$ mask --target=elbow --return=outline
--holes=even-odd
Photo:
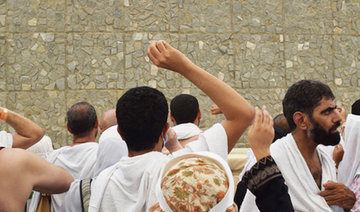
[[[67,192],[70,188],[71,185],[74,180],[74,179],[69,173],[64,170],[64,172],[66,172],[63,177],[63,185],[61,187],[61,192],[60,190],[61,194],[63,192]]]
[[[37,142],[42,139],[45,134],[45,130],[43,128],[39,127],[37,129],[33,131],[33,136],[32,140],[35,142]]]
[[[248,113],[244,114],[244,117],[241,119],[244,121],[248,124],[250,125],[253,121],[255,116],[255,108],[251,106],[251,108],[250,108]]]

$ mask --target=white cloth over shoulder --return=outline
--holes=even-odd
[[[52,152],[47,159],[51,163],[64,169],[70,173],[74,179],[79,179],[92,178],[94,174],[94,170],[96,159],[97,152],[98,148],[98,143],[94,142],[88,142],[76,145],[71,147],[67,146],[60,148]],[[51,211],[59,211],[60,208],[65,198],[66,192],[54,195],[51,195]],[[39,191],[34,193],[30,206],[29,211],[31,212],[35,212],[39,201],[40,195]]]
[[[41,140],[36,143],[27,149],[27,150],[32,152],[45,159],[54,151],[53,148],[51,138],[45,135],[41,138]]]
[[[155,192],[156,184],[160,176],[162,167],[173,157],[185,153],[200,151],[211,151],[221,156],[224,160],[227,159],[227,136],[225,130],[220,123],[215,125],[200,135],[199,139],[186,145],[185,148],[167,156],[159,152],[151,152],[141,155],[133,157],[124,157],[116,164],[102,171],[97,178],[93,180],[91,187],[92,193],[90,203],[89,212],[100,211],[147,211],[151,206],[157,202]]]
[[[343,159],[339,165],[338,174],[338,180],[349,188],[352,183],[356,175],[360,175],[360,115],[355,115],[349,114],[346,120],[344,150],[344,154]]]
[[[13,135],[10,133],[5,132],[7,131],[0,131],[0,147],[11,148],[12,148],[13,144]]]
[[[103,170],[113,165],[119,161],[123,156],[127,156],[128,155],[128,151],[126,143],[123,140],[119,134],[117,130],[117,125],[115,125],[105,130],[101,135],[99,139],[99,145],[97,155],[97,160],[95,165],[94,176],[96,176]]]
[[[199,135],[202,131],[198,126],[192,123],[183,123],[185,124],[180,124],[173,127],[172,128],[175,132],[177,136],[178,140],[188,139],[188,138]]]
[[[270,149],[271,155],[274,159],[282,174],[288,187],[289,194],[295,211],[333,211],[327,204],[324,198],[318,195],[319,189],[304,159],[301,154],[291,133],[290,133],[285,137],[281,138],[271,145]],[[331,157],[323,150],[323,146],[318,146],[316,149],[319,156],[322,168],[322,185],[330,180],[336,181],[336,171],[335,164]],[[240,211],[246,211],[242,208],[247,208],[256,207],[254,195],[248,191],[246,195]]]

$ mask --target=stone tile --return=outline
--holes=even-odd
[[[240,32],[244,34],[255,33],[279,33],[283,32],[283,1],[279,0],[251,0],[249,1],[233,1],[233,5],[232,10],[233,11],[232,18],[233,28],[234,32]]]
[[[360,99],[360,88],[358,87],[356,87],[352,89],[345,88],[333,87],[332,90],[335,96],[335,101],[337,105],[337,106],[341,106],[344,107],[348,115],[349,114],[351,113],[351,106],[356,100]]]
[[[8,108],[7,101],[8,92],[0,92],[0,107],[3,107]],[[9,131],[8,126],[8,124],[4,123],[6,122],[0,121],[0,129],[2,130]]]
[[[119,89],[124,87],[124,49],[123,34],[114,34],[88,33],[82,34],[72,33],[67,35],[67,42],[66,57],[68,74],[67,79],[67,85],[69,89],[108,89],[110,88]]]
[[[69,90],[66,94],[66,110],[67,110],[74,104],[78,102],[86,101],[94,106],[97,112],[97,115],[100,117],[102,113],[113,108],[116,108],[116,103],[123,93],[123,91],[121,90],[81,90],[73,91]]]
[[[332,21],[331,2],[327,0],[312,1],[304,0],[284,0],[284,7],[285,23],[284,25],[285,33],[296,34],[309,34],[307,33],[316,34],[332,34]]]
[[[179,18],[180,16],[179,22],[180,32],[195,32],[218,33],[226,33],[231,31],[231,0],[185,0],[179,2]]]
[[[271,115],[273,117],[274,117],[280,113],[282,113],[282,101],[286,93],[287,89],[288,88],[270,88],[268,89],[243,89],[238,91],[240,94],[254,106],[258,106],[260,108],[264,105],[266,105],[267,109]]]
[[[319,80],[331,86],[334,82],[333,63],[332,37],[327,35],[290,35],[285,37],[285,58],[286,74],[286,78],[287,88],[295,82],[304,79],[308,79]]]
[[[65,0],[50,0],[46,1],[30,0],[12,0],[7,2],[7,6],[8,12],[6,17],[9,30],[9,32],[64,32],[65,15]]]
[[[334,81],[337,86],[353,86],[357,87],[360,86],[360,51],[359,53],[360,45],[360,38],[356,36],[334,36],[334,43],[333,47],[334,51],[334,73],[335,77]]]
[[[224,81],[231,86],[233,85],[234,73],[234,48],[231,34],[218,34],[214,35],[194,34],[190,34],[186,35],[180,35],[180,45],[179,50],[185,54],[191,60],[197,65],[213,75],[218,78]],[[181,79],[183,88],[195,88],[195,86],[185,79]]]
[[[8,93],[7,104],[8,108],[28,118],[36,123],[45,129],[45,133],[52,139],[55,148],[69,144],[69,142],[66,138],[67,131],[66,130],[65,119],[66,115],[65,104],[65,95],[64,91],[36,91],[28,92],[24,91],[22,92],[12,92]]]
[[[65,76],[66,72],[65,65],[65,35],[60,33],[17,33],[11,34],[7,37],[7,84],[8,90],[50,90],[57,89],[61,90],[65,89]]]
[[[90,32],[111,32],[115,30],[126,31],[161,31],[165,32],[172,31],[177,31],[178,10],[177,1],[168,1],[164,0],[156,1],[148,1],[142,0],[138,1],[126,0],[118,0],[104,1],[100,0],[94,1],[74,0],[67,0],[67,6],[66,31],[73,31],[77,32],[81,31]]]
[[[237,88],[266,88],[283,87],[285,83],[284,53],[283,36],[275,34],[255,35],[234,34],[235,58],[235,82],[234,86]]]
[[[7,88],[6,78],[7,74],[7,54],[6,56],[7,51],[6,40],[6,36],[2,35],[0,35],[0,91],[5,91]]]
[[[3,0],[0,0],[0,32],[6,32],[8,31],[7,16],[7,1]]]
[[[124,39],[125,45],[124,49],[125,65],[125,76],[124,80],[125,84],[125,89],[132,88],[138,86],[148,86],[159,89],[162,89],[173,86],[180,86],[176,80],[179,76],[175,73],[167,70],[157,68],[149,59],[147,56],[147,49],[150,43],[155,40],[165,40],[171,45],[175,48],[178,48],[178,35],[174,34],[152,33],[145,32],[143,33],[138,33],[126,34]]]
[[[332,10],[334,19],[333,22],[333,33],[335,34],[356,35],[360,35],[360,4],[358,0],[349,0],[345,1],[341,0],[332,0],[331,5],[332,3]]]

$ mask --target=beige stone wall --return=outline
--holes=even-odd
[[[119,96],[129,88],[142,85],[147,85],[163,91],[169,100],[176,95],[182,93],[189,93],[198,97],[203,111],[201,127],[206,128],[223,117],[209,115],[209,108],[212,104],[211,100],[186,80],[176,74],[159,69],[151,65],[146,55],[146,47],[152,40],[164,39],[183,52],[196,63],[233,87],[255,105],[266,104],[273,116],[282,111],[281,101],[289,85],[301,79],[314,79],[323,81],[332,87],[337,97],[337,104],[345,106],[348,111],[352,102],[359,98],[360,72],[360,0],[207,0],[159,0],[155,1],[111,0],[0,0],[0,104],[28,117],[46,129],[46,133],[53,139],[56,147],[72,143],[65,127],[65,113],[72,104],[78,101],[88,101],[96,107],[99,115],[106,110],[114,107]],[[246,139],[242,138],[237,146],[246,146]],[[10,130],[7,125],[1,124],[2,129]]]

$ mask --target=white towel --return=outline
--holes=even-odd
[[[286,137],[281,138],[271,145],[270,151],[284,178],[289,190],[289,194],[295,211],[304,211],[331,212],[332,210],[327,204],[324,198],[318,195],[320,191],[304,159],[301,154],[293,137],[290,132]],[[330,180],[336,181],[336,171],[335,164],[331,157],[327,154],[322,145],[319,145],[316,149],[320,158],[322,169],[322,185]],[[250,201],[248,200],[254,198],[253,194],[247,194],[250,192],[247,192],[241,209],[246,208],[256,207],[254,200]]]
[[[344,154],[343,159],[339,166],[338,174],[338,178],[339,182],[344,183],[348,188],[351,185],[356,175],[360,175],[360,116],[356,115],[348,114],[346,121],[345,131]]]
[[[189,138],[195,136],[199,135],[202,131],[198,126],[192,123],[186,123],[184,124],[180,124],[173,127],[172,128],[176,133],[178,140],[181,140]]]

